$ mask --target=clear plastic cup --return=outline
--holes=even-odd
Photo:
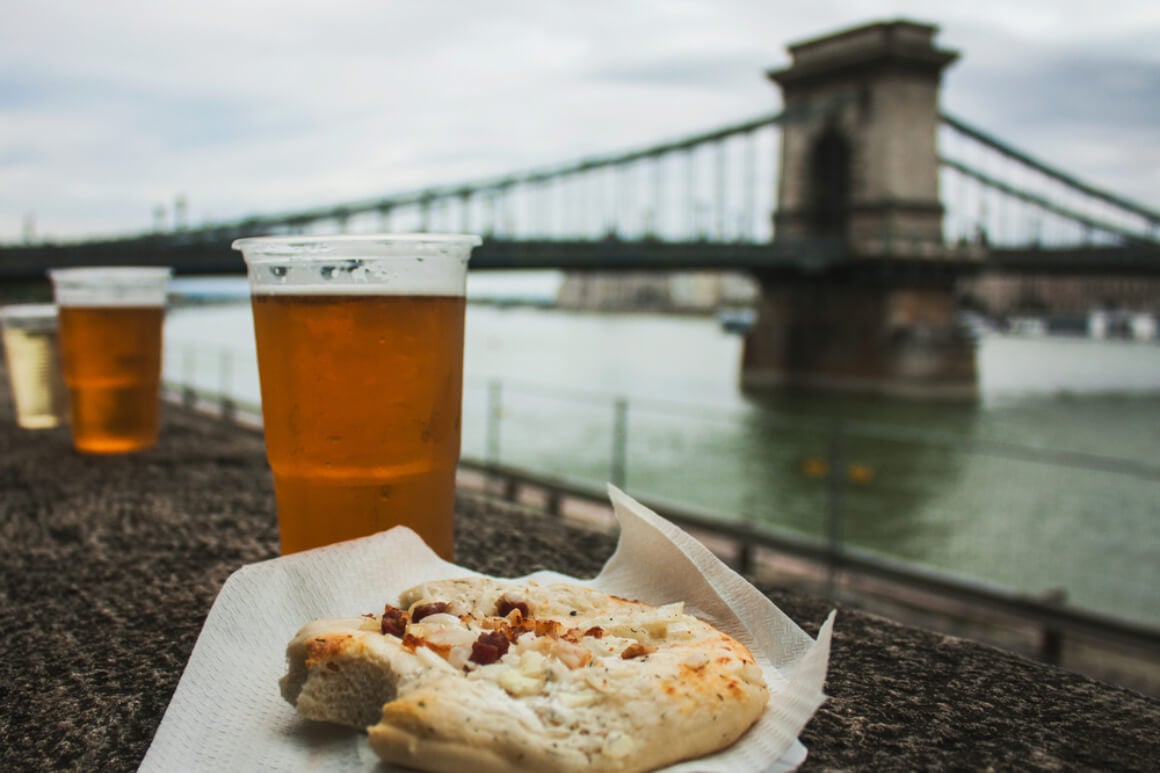
[[[154,446],[159,432],[162,337],[168,280],[172,269],[145,267],[98,267],[50,270],[59,317],[60,358],[64,381],[69,393],[71,427],[75,449],[84,453],[113,454],[139,451]]]
[[[3,330],[3,342],[9,379],[13,397],[17,424],[24,429],[41,429],[59,426],[67,421],[67,401],[59,367],[57,338],[58,334],[57,308],[50,304],[19,304],[0,307],[0,324]]]
[[[471,249],[482,242],[477,236],[425,234],[366,235],[246,238],[232,243],[245,257],[251,289],[267,454],[273,473],[283,554],[367,535],[398,525],[409,526],[443,557],[453,558],[455,477],[460,445],[466,271]]]

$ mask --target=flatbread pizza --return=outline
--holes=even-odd
[[[655,606],[613,596],[582,585],[470,577],[422,584],[402,593],[397,606],[388,603],[381,614],[315,621],[302,628],[287,647],[288,671],[281,681],[282,694],[305,718],[366,729],[371,747],[388,763],[429,771],[645,771],[720,751],[736,742],[762,714],[769,696],[760,668],[746,646],[684,610],[681,602]]]

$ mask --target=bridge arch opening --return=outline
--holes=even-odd
[[[817,237],[847,238],[850,212],[851,165],[852,153],[850,142],[836,125],[829,123],[815,141],[809,157],[809,211],[808,220],[810,235]]]

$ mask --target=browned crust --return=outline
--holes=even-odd
[[[596,746],[553,741],[557,737],[520,722],[519,697],[490,681],[465,679],[457,672],[440,673],[381,705],[382,720],[367,729],[371,746],[387,762],[431,771],[559,771],[604,770],[625,773],[648,770],[722,750],[737,741],[761,715],[768,697],[767,689],[749,669],[756,669],[756,661],[746,647],[728,635],[692,618],[683,618],[695,629],[688,640],[645,639],[603,656],[624,663],[640,664],[640,673],[624,697],[613,687],[614,698],[604,705],[603,688],[594,688],[599,706],[592,711],[599,719],[586,720],[580,733],[600,738],[600,728],[630,735],[635,744],[628,753],[612,757],[593,750]],[[565,622],[512,610],[506,618],[488,617],[479,628],[502,632],[514,641],[524,631],[576,644],[583,637],[623,636],[634,611],[653,609],[645,603],[601,595],[609,606],[589,608],[588,621],[611,625],[616,634],[580,619],[564,617]],[[313,636],[301,647],[307,679],[338,659],[363,657],[364,639],[384,636],[376,632],[356,629]],[[399,653],[411,660],[423,646],[446,658],[446,650],[409,633],[402,639],[390,637]],[[651,624],[646,617],[635,630],[642,632]],[[627,612],[629,618],[623,626],[616,618]],[[517,702],[509,709],[503,708],[508,700]]]

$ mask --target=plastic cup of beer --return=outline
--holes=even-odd
[[[9,379],[13,397],[17,424],[24,429],[43,429],[59,426],[67,421],[67,401],[60,373],[57,350],[57,308],[51,304],[16,304],[0,308],[0,324],[3,330],[3,342]]]
[[[399,524],[414,529],[441,557],[453,558],[455,479],[460,449],[466,270],[471,250],[482,242],[476,235],[379,234],[244,238],[232,243],[244,255],[250,281],[267,456],[273,474],[281,547],[284,554],[372,534]]]
[[[159,432],[163,321],[170,268],[142,267],[95,267],[50,270],[59,317],[59,341],[61,368],[69,396],[70,418],[74,447],[82,453],[103,454],[131,453],[154,446]]]

